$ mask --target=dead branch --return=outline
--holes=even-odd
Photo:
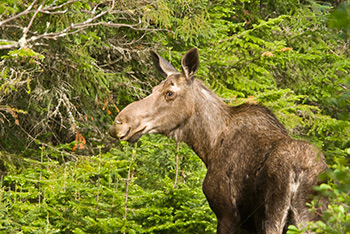
[[[32,17],[28,25],[28,26],[23,29],[23,35],[21,39],[20,39],[18,43],[20,47],[26,47],[27,40],[26,42],[26,40],[27,34],[34,21],[35,18],[41,9],[42,9],[45,2],[45,0],[42,3],[35,12]]]
[[[142,21],[140,17],[137,19],[133,19],[138,22],[134,24],[118,23],[110,21],[107,22],[99,21],[102,17],[108,14],[133,14],[128,11],[124,11],[114,10],[115,6],[115,0],[111,0],[111,6],[107,9],[99,13],[95,13],[100,4],[97,4],[92,10],[86,13],[91,14],[91,17],[82,22],[73,23],[59,32],[55,32],[47,33],[50,23],[51,22],[47,22],[47,26],[45,32],[41,34],[33,32],[34,35],[28,38],[27,34],[28,34],[30,29],[37,17],[38,13],[49,14],[65,14],[70,8],[62,9],[79,0],[71,0],[54,7],[55,1],[48,6],[44,6],[45,0],[39,5],[37,9],[32,9],[37,2],[36,0],[26,9],[26,10],[0,22],[0,27],[22,16],[25,16],[33,13],[27,26],[22,27],[15,23],[10,26],[17,25],[15,27],[22,29],[23,33],[21,37],[18,41],[4,39],[0,39],[0,42],[4,42],[0,46],[0,50],[17,48],[30,47],[36,44],[38,40],[46,39],[49,40],[56,40],[59,38],[69,35],[78,33],[88,28],[95,26],[103,26],[115,28],[129,28],[136,31],[147,31],[151,32],[160,31],[165,31],[172,32],[167,29],[162,29],[150,28],[147,26],[142,27]]]
[[[134,162],[136,155],[137,145],[135,142],[134,147],[134,148],[132,151],[132,155],[129,166],[128,170],[128,174],[126,179],[125,182],[125,187],[124,204],[124,209],[123,220],[127,220],[128,205],[129,191],[129,187],[132,182],[133,176],[133,160]]]
[[[34,0],[32,3],[27,9],[20,13],[16,15],[2,21],[0,21],[0,27],[7,23],[8,22],[12,21],[24,15],[26,15],[30,13],[30,11],[35,3],[36,3],[37,0]]]

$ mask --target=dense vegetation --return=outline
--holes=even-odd
[[[248,102],[259,102],[271,108],[294,137],[308,140],[322,149],[331,170],[324,177],[329,181],[314,189],[329,197],[330,204],[321,221],[310,223],[306,228],[290,227],[289,233],[301,233],[308,229],[318,233],[350,233],[350,172],[348,158],[350,154],[350,54],[349,50],[350,28],[350,1],[242,0],[201,1],[197,0],[148,1],[120,0],[95,1],[77,0],[17,1],[5,0],[0,3],[0,162],[1,173],[0,206],[0,232],[6,233],[215,233],[216,220],[201,190],[201,183],[205,174],[205,167],[197,156],[185,145],[176,143],[161,136],[144,136],[137,144],[118,143],[108,136],[107,131],[117,113],[130,102],[146,96],[161,79],[150,63],[149,52],[153,48],[178,67],[183,52],[192,47],[199,47],[201,63],[197,78],[202,80],[226,102],[232,105]],[[315,204],[310,204],[310,209],[316,209]]]

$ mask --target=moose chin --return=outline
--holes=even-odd
[[[161,83],[153,88],[152,94],[143,99],[130,104],[119,113],[110,129],[110,135],[120,140],[135,142],[144,134],[155,133],[165,135],[188,144],[201,159],[207,167],[207,173],[203,183],[203,190],[211,207],[217,218],[217,233],[222,234],[240,233],[247,231],[255,233],[276,234],[285,233],[287,224],[302,225],[308,221],[317,219],[316,215],[309,211],[306,203],[311,201],[312,187],[318,183],[318,176],[325,171],[327,167],[322,152],[315,146],[304,141],[292,139],[284,127],[269,109],[259,104],[244,104],[237,106],[230,106],[221,101],[219,97],[194,77],[199,65],[199,56],[197,48],[192,48],[184,55],[181,62],[183,72],[178,72],[170,63],[155,52],[150,52],[156,67],[165,78]]]

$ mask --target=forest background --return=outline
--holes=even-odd
[[[310,223],[304,230],[291,226],[288,233],[300,233],[308,229],[318,233],[350,233],[350,171],[349,166],[350,144],[350,54],[349,47],[350,25],[350,1],[256,0],[106,0],[39,0],[29,1],[1,0],[0,7],[0,233],[215,233],[216,220],[201,190],[201,185],[206,169],[198,157],[185,144],[178,144],[160,135],[144,136],[135,144],[117,142],[106,134],[117,113],[129,103],[149,95],[152,87],[162,80],[153,67],[149,54],[150,50],[156,50],[178,68],[181,57],[187,49],[198,47],[200,54],[200,67],[197,76],[231,106],[246,102],[259,102],[271,108],[294,138],[305,139],[320,147],[325,154],[330,170],[324,177],[329,181],[315,188],[331,201],[321,221]],[[315,209],[315,204],[311,203],[309,209]]]

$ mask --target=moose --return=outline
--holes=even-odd
[[[318,176],[327,169],[323,154],[317,147],[305,141],[292,139],[285,128],[268,108],[260,104],[245,103],[237,106],[232,106],[225,103],[212,91],[205,86],[201,81],[194,78],[196,72],[199,66],[199,56],[198,49],[192,47],[181,59],[182,72],[178,72],[168,61],[152,50],[151,55],[157,69],[166,79],[152,89],[152,93],[144,99],[131,103],[119,113],[109,131],[110,135],[122,141],[135,142],[144,134],[161,134],[173,138],[178,142],[184,142],[188,144],[204,163],[207,169],[207,173],[203,183],[203,191],[211,208],[217,217],[217,234],[247,233],[276,234],[285,233],[289,224],[302,225],[306,222],[317,218],[315,214],[310,212],[306,204],[311,200],[310,195],[314,193],[312,186],[319,184]]]

